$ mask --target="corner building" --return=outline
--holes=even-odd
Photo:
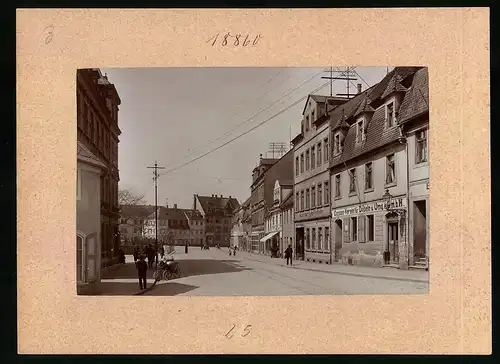
[[[371,266],[390,266],[408,269],[408,175],[406,143],[397,121],[398,114],[407,91],[410,87],[418,67],[396,67],[377,84],[338,108],[331,116],[332,157],[330,165],[331,182],[333,189],[331,200],[331,221],[335,259],[349,264]],[[392,208],[397,208],[400,212],[388,211],[384,197],[387,190],[393,197]]]

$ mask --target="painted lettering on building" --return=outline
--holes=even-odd
[[[364,203],[358,205],[341,208],[332,210],[332,215],[334,218],[354,215],[361,214],[374,213],[372,212],[382,211],[386,210],[386,202],[378,201],[374,201],[376,202]],[[406,207],[406,200],[403,198],[394,198],[391,203],[390,208],[401,208]]]

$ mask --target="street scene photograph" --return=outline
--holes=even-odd
[[[327,66],[319,68],[302,67],[94,68],[76,70],[77,130],[75,279],[77,295],[124,296],[265,296],[429,294],[429,91],[428,68],[420,66]]]

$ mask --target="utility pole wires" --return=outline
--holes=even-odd
[[[153,177],[155,185],[155,241],[156,261],[156,265],[158,265],[158,211],[157,194],[158,186],[157,188],[158,173],[158,169],[165,169],[165,167],[159,167],[156,160],[154,166],[147,166],[148,169],[154,169],[153,174],[154,172],[154,177]]]

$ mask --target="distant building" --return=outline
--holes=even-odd
[[[330,138],[329,112],[349,100],[345,98],[309,95],[303,110],[303,117],[301,123],[301,133],[293,139],[294,161],[293,172],[295,201],[294,205],[295,221],[296,253],[297,259],[305,259],[309,261],[331,263],[330,238],[330,176],[329,172]]]
[[[100,230],[102,246],[100,263],[102,268],[118,262],[118,249],[120,244],[118,230],[119,221],[118,190],[119,175],[118,166],[118,138],[121,133],[118,124],[118,108],[121,102],[115,87],[99,69],[78,69],[77,74],[76,96],[77,108],[77,130],[78,140],[82,142],[88,150],[105,165],[105,171],[101,174],[100,191],[100,220],[101,226]]]
[[[167,206],[159,206],[157,211],[158,229],[158,248],[167,245],[184,245],[189,242],[191,237],[189,223],[188,219],[182,209],[177,208],[176,204],[172,209]],[[145,238],[150,239],[154,244],[156,233],[155,226],[155,212],[153,211],[145,220],[143,234]]]
[[[202,246],[205,239],[205,225],[203,216],[200,211],[196,210],[188,209],[183,209],[183,211],[186,216],[190,230],[189,244],[192,246]]]
[[[251,237],[252,229],[252,224],[251,201],[251,196],[242,204],[243,214],[241,221],[242,225],[243,235],[243,245],[242,249],[246,251],[251,251],[252,243],[252,235]]]
[[[330,121],[333,144],[330,168],[333,191],[331,201],[333,238],[336,257],[352,264],[374,266],[393,266],[405,269],[408,267],[408,233],[407,228],[408,206],[407,196],[408,188],[408,176],[406,144],[398,124],[398,113],[403,112],[402,105],[411,86],[418,67],[396,67],[377,84],[332,112],[330,116]],[[392,205],[403,212],[388,211],[384,195],[387,190],[394,197]]]
[[[193,209],[200,211],[205,223],[205,242],[210,246],[220,245],[222,247],[229,247],[230,241],[233,217],[240,204],[239,204],[238,200],[230,196],[228,198],[221,195],[202,196],[195,194],[194,199]]]
[[[231,246],[234,246],[242,250],[244,243],[243,217],[245,212],[244,205],[240,205],[238,209],[236,210],[232,220],[231,239],[231,243],[230,241]]]
[[[84,144],[79,141],[77,143],[77,176],[76,199],[77,212],[76,217],[76,272],[77,294],[97,294],[100,290],[100,286],[101,238],[100,230],[101,226],[100,214],[101,208],[100,200],[101,183],[101,174],[105,173],[106,167]]]
[[[272,198],[272,202],[270,202],[266,218],[265,229],[265,236],[261,239],[262,251],[267,255],[271,250],[271,248],[276,248],[283,255],[284,249],[282,223],[282,217],[281,203],[285,197],[289,195],[293,189],[293,180],[276,180],[274,186]]]
[[[150,214],[154,213],[155,207],[150,205],[125,205],[120,207],[120,212],[119,229],[121,241],[121,245],[128,255],[133,251],[133,245],[143,246],[144,242],[143,235],[144,221]]]

